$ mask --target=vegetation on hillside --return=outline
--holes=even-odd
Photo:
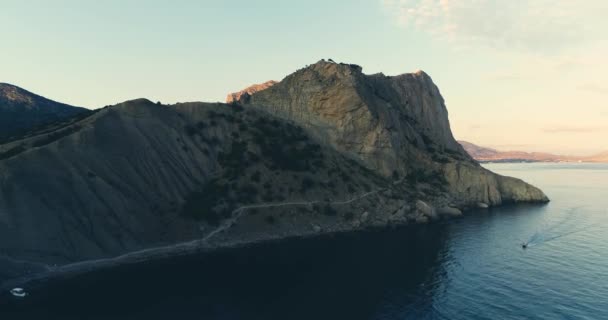
[[[11,137],[0,138],[0,145],[15,141],[31,138],[31,141],[21,143],[7,150],[0,152],[0,160],[7,159],[17,155],[31,148],[40,147],[48,144],[70,135],[82,129],[82,126],[76,123],[92,115],[98,111],[84,111],[69,118],[59,120],[28,128],[10,136]]]
[[[358,163],[343,156],[327,151],[308,136],[302,128],[285,121],[232,106],[226,106],[208,112],[205,120],[196,122],[183,127],[187,136],[208,148],[216,150],[217,161],[221,169],[215,176],[202,184],[199,190],[188,196],[182,210],[183,216],[201,220],[214,226],[229,217],[235,209],[243,205],[258,203],[274,203],[288,201],[302,201],[308,199],[343,198],[348,195],[372,190],[372,184],[385,184],[386,180],[378,176]],[[329,216],[336,216],[339,212],[329,204],[314,211]],[[278,222],[278,217],[267,218],[263,220],[273,224]],[[223,134],[219,137],[215,128],[221,128]]]

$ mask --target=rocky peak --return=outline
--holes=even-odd
[[[226,103],[241,102],[246,102],[252,94],[266,89],[276,84],[278,81],[270,80],[260,84],[254,84],[240,91],[233,93],[228,94],[226,99]]]
[[[330,59],[329,61],[321,60],[305,68],[300,70],[313,70],[322,74],[329,76],[343,76],[362,75],[362,67],[355,64],[337,63]],[[298,72],[294,73],[297,74]]]
[[[35,95],[25,90],[13,85],[5,83],[0,83],[0,100],[4,100],[8,102],[29,105],[33,104],[34,100],[33,98]]]
[[[420,158],[415,150],[436,149],[441,152],[449,150],[465,158],[468,157],[452,136],[449,126],[446,107],[438,89],[427,74],[421,71],[389,77],[382,74],[366,75],[358,65],[321,60],[288,76],[280,82],[262,91],[255,92],[241,102],[248,105],[261,108],[281,117],[295,121],[306,128],[321,141],[330,145],[386,175],[390,175],[394,171],[405,173],[412,168],[413,163],[420,163]]]

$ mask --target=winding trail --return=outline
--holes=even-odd
[[[206,242],[216,235],[232,227],[242,216],[244,212],[248,209],[266,208],[296,205],[301,205],[310,206],[319,203],[325,203],[329,205],[345,205],[381,192],[389,189],[387,188],[382,188],[353,197],[349,200],[328,202],[318,200],[294,202],[268,203],[255,204],[242,206],[232,211],[231,215],[232,217],[226,221],[216,229],[201,239],[201,241]]]

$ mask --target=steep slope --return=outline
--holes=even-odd
[[[287,76],[279,83],[253,94],[241,103],[255,108],[267,110],[276,115],[300,124],[319,140],[363,164],[370,169],[385,176],[415,176],[424,171],[439,172],[446,178],[452,201],[460,206],[469,206],[481,202],[491,205],[514,201],[547,201],[546,197],[540,190],[519,180],[496,175],[478,165],[453,138],[449,124],[447,112],[442,96],[430,77],[423,71],[395,76],[386,76],[382,74],[364,75],[360,66],[322,61]]]
[[[0,162],[0,253],[0,272],[3,263],[28,261],[49,264],[63,263],[113,256],[127,252],[194,239],[205,239],[205,244],[211,247],[292,235],[363,228],[369,225],[386,225],[391,221],[404,223],[424,217],[408,204],[422,198],[429,186],[421,186],[419,190],[400,184],[394,184],[329,148],[321,146],[296,125],[277,119],[266,113],[220,104],[193,103],[163,106],[144,100],[135,100],[104,109],[85,119],[55,131],[54,140],[43,134],[0,146],[5,155]]]
[[[47,99],[10,84],[0,83],[0,139],[5,139],[8,137],[21,134],[27,131],[40,126],[67,119],[77,115],[89,112],[89,110],[60,103]]]

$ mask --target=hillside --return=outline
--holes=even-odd
[[[40,129],[43,125],[48,125],[90,112],[89,110],[60,103],[53,101],[27,91],[16,86],[4,83],[0,83],[0,140],[5,140],[13,136],[21,135],[33,129]]]
[[[548,153],[536,152],[510,151],[500,151],[493,149],[479,146],[469,142],[463,141],[458,141],[464,148],[468,154],[476,160],[482,162],[608,162],[608,152],[601,153],[590,156],[580,156],[558,155]]]
[[[592,155],[593,156],[581,157],[581,159],[580,160],[584,162],[595,162],[608,163],[608,151],[607,151],[596,154]]]
[[[548,202],[542,191],[517,179],[495,175],[472,160],[452,137],[443,100],[429,76],[421,72],[393,77],[363,74],[358,66],[320,61],[289,76],[279,83],[248,95],[247,100],[228,104],[190,103],[163,106],[141,98],[105,108],[87,117],[44,132],[0,145],[0,253],[0,270],[14,270],[16,263],[33,263],[43,266],[110,257],[143,249],[198,239],[195,248],[214,248],[271,239],[429,221],[456,215],[472,207],[498,205],[509,202]]]

